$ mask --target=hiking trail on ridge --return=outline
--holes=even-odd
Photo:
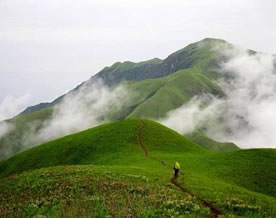
[[[199,200],[201,201],[202,205],[203,205],[211,210],[212,216],[211,214],[211,218],[216,218],[220,215],[221,215],[225,214],[220,210],[215,208],[211,203],[206,200],[203,199],[199,196],[195,194],[194,194],[178,183],[177,182],[177,178],[173,176],[170,181],[171,183],[183,192],[193,197],[195,197]],[[164,166],[165,166],[168,168],[172,169],[172,168],[168,166],[165,162],[156,158],[149,156],[148,152],[143,142],[142,137],[142,131],[145,126],[145,123],[142,119],[141,121],[141,125],[138,131],[137,138],[138,143],[144,152],[145,156],[146,157],[159,162]],[[185,175],[181,172],[180,173],[181,175]]]

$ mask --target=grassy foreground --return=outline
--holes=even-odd
[[[162,217],[178,217],[182,215],[186,217],[205,217],[210,215],[210,210],[202,205],[199,200],[179,191],[176,187],[169,183],[172,176],[172,168],[163,166],[159,161],[145,157],[143,151],[137,142],[137,134],[142,122],[138,120],[125,120],[103,125],[32,148],[0,163],[0,213],[1,217],[31,216],[39,214],[54,217],[96,216],[101,217],[111,216]],[[275,186],[276,176],[276,151],[272,149],[241,150],[222,153],[213,153],[206,150],[170,129],[152,121],[146,121],[142,133],[142,139],[150,157],[157,158],[172,166],[175,160],[180,161],[182,174],[178,180],[179,183],[193,193],[208,201],[224,212],[224,217],[275,217],[276,213],[276,190]]]
[[[0,187],[1,211],[1,217],[12,216],[23,216],[46,215],[50,217],[125,217],[129,216],[142,217],[169,217],[173,215],[181,216],[208,216],[210,212],[200,204],[198,200],[189,196],[184,196],[170,185],[161,185],[156,182],[159,178],[154,179],[136,174],[130,174],[128,170],[118,173],[111,167],[87,166],[76,166],[58,167],[36,170],[16,176],[4,179]]]

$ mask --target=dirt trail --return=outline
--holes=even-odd
[[[195,197],[200,200],[202,204],[206,207],[207,207],[211,210],[212,214],[211,217],[213,218],[217,218],[218,216],[223,214],[223,212],[217,209],[209,202],[205,200],[198,196],[199,195],[194,194],[178,183],[177,184],[177,180],[174,176],[170,181],[171,181],[171,183],[175,185],[177,187],[183,192],[188,193],[190,196]]]
[[[143,150],[146,157],[148,156],[148,154],[147,150],[144,145],[143,143],[142,136],[142,131],[145,126],[145,123],[142,119],[141,122],[142,124],[138,131],[138,137],[137,135],[139,144]]]
[[[173,185],[174,185],[183,192],[188,194],[193,197],[195,197],[200,200],[202,204],[210,209],[212,213],[211,218],[216,218],[220,215],[223,215],[223,212],[218,209],[217,209],[209,202],[205,200],[198,196],[199,195],[194,194],[178,183],[177,184],[177,179],[178,178],[174,177],[170,180]],[[165,162],[157,158],[151,157],[148,154],[148,152],[143,142],[142,137],[142,131],[145,126],[145,123],[142,119],[141,121],[141,125],[138,131],[137,138],[137,140],[141,148],[143,149],[145,156],[149,158],[157,161],[168,168],[172,169],[172,168],[168,166]],[[184,175],[184,174],[180,172],[180,174]]]

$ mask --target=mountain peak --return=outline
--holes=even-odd
[[[123,81],[136,81],[155,78],[163,77],[183,69],[187,69],[199,64],[201,62],[205,63],[208,65],[210,57],[212,57],[212,47],[219,43],[227,43],[225,40],[212,38],[205,38],[197,42],[192,43],[185,47],[168,56],[166,59],[162,60],[158,58],[154,58],[146,61],[138,62],[127,61],[121,62],[117,62],[110,66],[106,67],[96,74],[90,78],[87,82],[92,82],[98,79],[103,80],[105,84],[110,86],[117,85]],[[53,106],[56,102],[56,101],[46,104],[37,105],[33,107],[27,108],[24,112],[28,113],[33,112],[38,110],[49,106]],[[72,90],[73,91],[77,90],[82,84]]]
[[[204,42],[202,41],[209,42],[228,42],[222,39],[216,38],[207,38],[209,37],[205,38],[199,41],[200,42]]]

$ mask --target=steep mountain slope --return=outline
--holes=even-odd
[[[191,193],[210,202],[229,216],[258,217],[275,215],[275,183],[276,178],[275,169],[275,164],[276,153],[275,149],[258,149],[219,153],[208,152],[177,133],[153,121],[125,120],[103,125],[38,146],[28,150],[0,163],[0,174],[1,178],[0,187],[0,206],[0,211],[14,215],[13,211],[23,212],[29,215],[44,214],[48,216],[55,215],[68,203],[67,211],[75,213],[82,204],[84,208],[85,215],[94,214],[93,209],[99,208],[94,201],[90,201],[92,196],[100,198],[106,213],[112,213],[111,208],[118,213],[124,213],[122,206],[131,207],[129,214],[140,212],[133,209],[143,205],[147,208],[151,205],[154,212],[158,207],[159,213],[167,214],[167,205],[154,205],[157,201],[157,196],[164,201],[158,190],[162,190],[165,195],[174,200],[170,202],[168,209],[177,208],[172,213],[186,214],[187,209],[192,216],[204,217],[208,215],[197,197],[189,198],[192,202],[187,205],[186,200],[181,203],[175,199],[187,199],[187,195],[180,195],[175,193],[176,189],[167,184],[171,177],[173,164],[176,160],[180,162],[182,173],[177,182],[188,189]],[[127,199],[128,203],[122,201],[121,206],[112,206],[110,197],[105,196],[114,193],[112,199],[122,200]],[[23,211],[10,209],[12,204]],[[148,198],[152,199],[151,203],[146,203]],[[18,175],[21,171],[30,171]],[[194,210],[194,204],[200,207]],[[143,143],[144,148],[139,144]],[[31,171],[39,168],[43,169]],[[133,192],[138,194],[133,196]],[[86,164],[92,165],[79,166]],[[139,205],[134,204],[138,201]]]
[[[192,97],[201,95],[205,93],[209,93],[218,96],[223,96],[223,93],[216,81],[204,75],[204,73],[198,72],[191,69],[176,71],[175,73],[165,77],[125,83],[128,93],[128,99],[120,109],[119,111],[114,111],[110,114],[111,120],[115,120],[129,118],[138,118],[159,119],[165,116],[167,112],[168,112],[179,107],[183,104],[189,101]]]
[[[128,61],[122,63],[118,62],[109,67],[106,67],[102,70],[93,76],[87,81],[81,84],[74,89],[69,92],[70,93],[78,90],[85,84],[93,83],[95,80],[102,79],[105,84],[111,86],[117,85],[124,81],[133,81],[151,79],[156,78],[163,77],[183,69],[188,69],[193,68],[213,77],[219,76],[215,73],[214,68],[219,60],[215,59],[217,55],[214,49],[215,46],[225,44],[232,46],[228,42],[218,39],[207,38],[197,42],[193,43],[178,51],[170,55],[164,60],[156,58],[150,60],[137,63],[132,62]],[[50,103],[43,103],[26,109],[23,113],[28,113],[47,107],[52,106],[60,101],[65,95],[58,98]]]
[[[164,81],[164,85],[157,89],[151,92],[150,98],[144,99],[146,100],[142,102],[127,117],[144,117],[154,119],[159,119],[165,116],[167,112],[168,112],[179,107],[183,104],[189,101],[192,97],[201,95],[205,93],[209,93],[218,96],[223,95],[223,93],[216,81],[204,75],[204,73],[190,69],[178,71],[169,76],[153,80],[155,81],[162,80]],[[136,82],[134,85],[136,89],[143,89],[146,85],[148,81]],[[129,89],[133,89],[131,85]]]
[[[137,63],[129,62],[119,63],[121,62],[116,63],[110,67],[105,68],[97,74],[90,79],[90,81],[99,78],[103,79],[106,84],[110,85],[117,84],[125,80],[128,81],[132,81],[149,79],[163,77],[178,71],[182,69],[197,68],[205,68],[205,74],[212,73],[212,69],[206,69],[210,63],[214,64],[214,60],[216,53],[213,49],[215,45],[222,44],[226,44],[227,42],[223,40],[217,39],[206,38],[199,42],[193,43],[178,51],[170,55],[164,60],[156,59],[156,58],[148,61]]]

